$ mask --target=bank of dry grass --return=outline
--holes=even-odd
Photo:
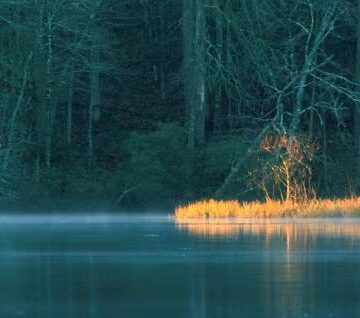
[[[356,198],[336,199],[315,199],[302,202],[286,201],[279,201],[269,200],[265,202],[253,201],[255,202],[241,202],[234,200],[214,200],[200,201],[177,207],[175,213],[176,220],[197,219],[209,219],[232,218],[251,218],[284,217],[332,217],[337,216],[356,217],[360,217],[360,197]]]

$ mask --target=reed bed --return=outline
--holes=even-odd
[[[247,218],[262,218],[293,217],[356,217],[360,217],[360,197],[337,199],[315,199],[301,202],[289,201],[282,201],[270,200],[263,202],[258,201],[250,202],[241,202],[234,200],[215,200],[213,199],[200,201],[177,207],[175,211],[175,217],[177,221],[185,221],[189,219],[193,220],[216,219]]]

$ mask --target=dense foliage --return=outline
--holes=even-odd
[[[100,202],[123,208],[166,207],[191,200],[213,197],[247,199],[280,198],[301,198],[309,196],[341,196],[358,193],[360,181],[360,109],[359,100],[360,56],[356,2],[348,0],[267,0],[263,1],[203,0],[29,0],[17,1],[3,0],[0,4],[0,199],[3,204],[28,205],[55,202],[70,206],[84,202]]]

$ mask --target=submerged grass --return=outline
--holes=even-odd
[[[251,218],[284,217],[332,217],[337,216],[360,217],[360,197],[340,199],[315,199],[301,202],[289,201],[282,201],[270,200],[263,202],[256,201],[252,202],[241,202],[234,200],[208,200],[200,201],[177,207],[175,211],[175,216],[178,221],[189,219],[209,219],[232,218]]]

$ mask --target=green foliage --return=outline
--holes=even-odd
[[[242,157],[246,150],[248,142],[247,138],[234,136],[225,136],[227,137],[215,138],[209,142],[200,152],[196,163],[197,167],[197,178],[199,181],[198,189],[203,197],[213,196],[217,189],[222,183],[230,171],[237,159]],[[237,196],[241,191],[241,186],[243,189],[244,180],[239,180],[231,187],[233,190],[232,195]]]
[[[356,184],[358,183],[357,176],[354,172],[354,167],[356,167],[358,158],[354,155],[356,152],[356,148],[353,143],[353,137],[347,131],[341,131],[339,132],[334,132],[332,135],[328,136],[329,139],[326,146],[322,145],[317,158],[317,169],[315,172],[314,179],[319,185],[318,191],[321,196],[328,197],[333,197],[356,196]]]
[[[132,133],[124,143],[124,148],[130,158],[122,164],[117,175],[118,197],[121,197],[120,204],[143,206],[169,204],[208,197],[212,197],[230,171],[234,163],[243,156],[251,140],[244,136],[234,136],[218,137],[211,140],[205,146],[194,151],[189,149],[186,142],[186,134],[183,128],[175,124],[167,124],[161,126],[155,131],[149,133],[139,132]],[[248,175],[244,172],[244,178],[240,178],[234,181],[231,195],[238,197],[249,196],[246,185]]]
[[[137,132],[131,133],[124,143],[124,148],[130,159],[120,167],[119,184],[124,189],[119,189],[119,195],[131,188],[136,188],[127,196],[126,201],[130,200],[137,205],[154,204],[161,202],[166,203],[174,202],[184,197],[188,191],[189,181],[189,167],[191,154],[187,148],[186,143],[186,136],[184,130],[179,126],[175,124],[166,124],[160,126],[158,130],[149,133]]]

